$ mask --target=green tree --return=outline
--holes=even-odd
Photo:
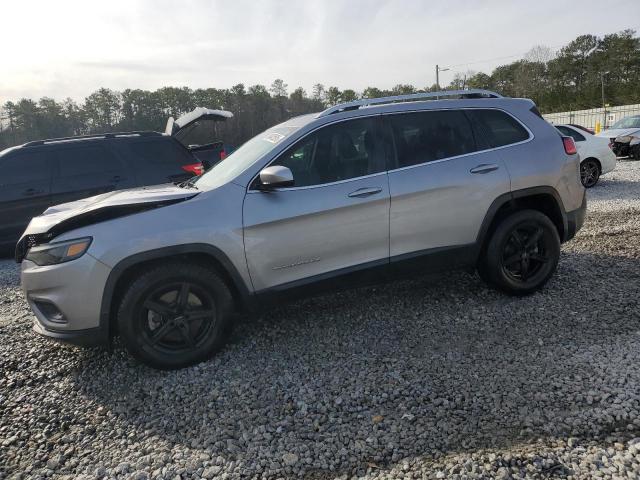
[[[342,94],[340,90],[334,86],[330,86],[326,92],[325,101],[328,106],[334,105],[340,103],[342,98]]]
[[[349,102],[354,101],[358,99],[358,93],[351,89],[346,89],[341,93],[340,97],[340,101],[343,102]]]
[[[112,131],[121,119],[121,106],[120,97],[117,93],[105,88],[102,88],[97,91],[89,95],[85,100],[83,108],[89,132],[97,132]]]
[[[277,98],[280,97],[287,97],[287,89],[288,85],[284,83],[283,79],[277,79],[273,81],[270,90],[272,95]]]
[[[362,98],[379,98],[385,96],[383,92],[379,88],[373,87],[368,87],[363,91],[362,96]]]
[[[391,91],[392,95],[401,95],[412,94],[417,92],[417,90],[413,85],[407,84],[396,84]]]
[[[325,98],[325,94],[326,94],[324,85],[320,83],[318,83],[313,86],[312,97],[312,99],[318,101],[323,102]]]

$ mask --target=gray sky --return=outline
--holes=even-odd
[[[456,71],[476,70],[490,72],[493,67],[510,61],[539,43],[556,48],[585,33],[601,35],[629,28],[640,29],[640,0],[579,1],[557,0],[511,0],[438,2],[423,0],[171,0],[111,0],[107,2],[64,0],[23,0],[5,2],[1,5],[3,46],[0,67],[0,103],[22,97],[38,98],[44,96],[80,99],[102,86],[118,90],[129,88],[153,89],[164,86],[229,87],[237,83],[270,85],[274,78],[283,78],[291,90],[300,85],[309,92],[315,83],[362,90],[368,85],[387,89],[401,82],[421,87],[435,83],[435,63],[443,66],[464,64],[441,74],[441,85],[449,82]]]

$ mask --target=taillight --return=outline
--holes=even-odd
[[[225,150],[221,150],[219,156],[220,160],[224,160],[227,156],[227,154]]]
[[[564,147],[566,154],[571,155],[573,155],[577,153],[577,151],[575,143],[573,138],[571,137],[562,137]]]
[[[195,163],[193,164],[183,165],[181,168],[186,171],[193,174],[194,175],[200,175],[204,172],[204,168],[202,164],[203,163]]]

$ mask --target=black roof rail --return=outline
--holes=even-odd
[[[37,146],[52,143],[74,141],[79,140],[102,139],[119,137],[134,136],[146,137],[147,136],[162,136],[165,134],[153,131],[131,131],[129,132],[109,132],[101,134],[93,134],[64,137],[31,141],[24,144],[21,146],[26,147]]]

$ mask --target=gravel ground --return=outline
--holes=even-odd
[[[113,354],[53,344],[30,331],[31,316],[19,288],[17,266],[7,259],[0,264],[0,477],[21,478],[330,478],[635,478],[640,477],[640,162],[624,162],[589,193],[588,223],[575,239],[564,247],[557,275],[542,292],[523,299],[509,298],[485,287],[476,276],[456,272],[437,279],[418,279],[301,301],[244,321],[237,327],[227,348],[209,362],[177,372],[157,372],[134,363],[118,346]]]

